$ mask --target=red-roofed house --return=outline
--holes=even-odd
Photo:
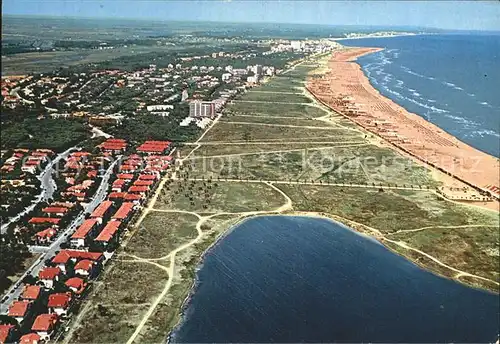
[[[124,199],[126,201],[131,202],[135,204],[140,204],[143,199],[143,198],[141,194],[127,194],[129,193],[125,194]]]
[[[30,333],[22,336],[19,341],[19,344],[37,344],[42,343],[40,335],[39,335],[36,333]]]
[[[74,247],[85,247],[88,241],[94,237],[98,229],[99,224],[97,219],[86,219],[74,233],[71,237],[70,243]]]
[[[123,192],[111,192],[108,196],[109,199],[114,200],[123,200],[125,193]]]
[[[58,218],[51,218],[37,217],[33,217],[29,221],[28,220],[29,224],[38,225],[42,225],[51,224],[55,226],[57,226],[60,221],[60,219]]]
[[[140,194],[144,194],[148,192],[149,191],[149,187],[147,186],[131,186],[128,190],[128,192],[133,193]]]
[[[80,296],[85,290],[87,286],[87,284],[82,278],[78,277],[72,277],[65,282],[65,284],[75,295]]]
[[[64,272],[66,273],[68,266],[70,262],[74,263],[81,260],[90,260],[96,262],[101,262],[104,258],[103,254],[99,252],[91,252],[75,250],[62,250],[57,253],[55,257],[52,259],[51,263],[55,265]]]
[[[112,185],[112,192],[121,192],[123,187],[128,183],[128,181],[124,179],[118,179],[114,181]]]
[[[96,219],[101,223],[104,218],[108,215],[109,215],[112,209],[113,202],[111,201],[103,201],[92,213],[89,217]]]
[[[64,207],[56,207],[50,206],[52,207],[46,207],[42,209],[42,213],[43,212],[49,216],[56,216],[61,217],[65,215],[65,214],[68,210],[68,208]]]
[[[135,186],[152,186],[154,183],[154,181],[150,180],[137,180],[132,184]]]
[[[122,172],[135,172],[137,169],[137,167],[133,165],[122,165],[119,167],[119,171]]]
[[[47,306],[50,314],[54,313],[62,317],[66,316],[72,303],[71,293],[67,292],[68,293],[55,293],[49,296],[48,302]]]
[[[138,179],[141,180],[153,180],[153,181],[157,179],[157,176],[156,175],[146,174],[143,174],[139,175]]]
[[[22,294],[21,297],[24,300],[34,301],[37,300],[40,295],[41,291],[41,287],[40,286],[32,285],[26,285]]]
[[[35,241],[39,244],[46,244],[52,242],[57,234],[57,229],[55,228],[47,228],[47,229],[40,231],[35,234]]]
[[[88,178],[93,179],[97,177],[97,172],[96,170],[92,170],[87,172],[87,176]]]
[[[46,288],[50,289],[53,288],[54,282],[54,281],[58,281],[61,274],[61,269],[57,267],[46,267],[39,271],[39,272],[38,276],[40,280]]]
[[[123,222],[125,222],[129,220],[133,213],[134,203],[130,202],[124,202],[112,217],[113,220],[119,220]]]
[[[117,154],[126,150],[127,144],[126,140],[120,139],[107,139],[106,141],[102,143],[99,147],[104,151],[115,153]]]
[[[29,317],[30,310],[32,305],[32,302],[27,300],[22,300],[24,301],[16,301],[12,302],[9,308],[8,312],[8,316],[15,318],[17,322],[21,325],[25,319]]]
[[[13,342],[15,338],[16,334],[16,329],[14,325],[10,324],[0,324],[0,344],[9,343]]]
[[[133,174],[129,174],[121,173],[117,175],[117,177],[118,179],[131,180],[135,177],[134,176]]]
[[[167,153],[169,148],[170,148],[171,142],[167,141],[146,141],[141,145],[137,148],[137,152],[148,154],[163,154]]]
[[[31,330],[35,332],[40,336],[42,340],[48,340],[53,333],[58,323],[58,318],[57,314],[40,314],[35,320]]]
[[[94,268],[96,264],[94,261],[86,259],[82,259],[84,260],[81,260],[75,265],[74,270],[76,275],[87,277],[92,276],[94,271]]]
[[[100,243],[105,246],[109,245],[112,241],[112,240],[117,238],[116,234],[118,231],[121,224],[121,221],[111,221],[107,223],[107,224],[95,240],[95,241]]]

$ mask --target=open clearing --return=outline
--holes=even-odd
[[[255,113],[259,114],[274,115],[298,117],[311,118],[323,116],[327,114],[324,110],[314,106],[306,104],[292,104],[280,103],[258,102],[239,102],[236,100],[228,106],[228,110],[236,113],[251,114]]]
[[[255,101],[270,102],[274,102],[278,101],[280,102],[301,103],[311,103],[312,101],[311,99],[305,96],[300,94],[280,93],[271,93],[255,92],[249,91],[239,98],[239,100]]]
[[[276,125],[277,126],[265,126],[250,124],[242,124],[221,122],[208,133],[204,138],[202,142],[209,141],[249,141],[273,139],[279,139],[285,141],[297,138],[312,139],[319,137],[330,138],[335,141],[344,140],[351,140],[357,137],[362,137],[358,132],[335,127],[323,129],[318,128],[314,129],[306,129],[298,127],[292,127]]]
[[[165,255],[181,244],[193,239],[196,237],[197,233],[195,226],[197,219],[194,215],[170,213],[167,214],[152,212],[147,215],[143,222],[141,227],[136,234],[133,240],[127,245],[126,250],[127,253],[145,258],[153,258]]]
[[[268,187],[267,185],[258,183],[248,184],[233,182],[235,183],[228,182],[222,183],[215,181],[189,181],[177,180],[166,186],[164,194],[156,205],[156,209],[176,209],[190,211],[207,213],[242,212],[267,210],[276,208],[283,204],[284,200],[279,193]]]

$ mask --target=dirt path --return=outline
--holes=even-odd
[[[324,186],[330,186],[349,187],[358,188],[377,189],[377,190],[381,188],[385,190],[389,189],[394,190],[406,190],[436,193],[436,191],[425,187],[420,188],[414,187],[415,188],[400,186],[392,186],[376,184],[374,185],[361,184],[339,183],[316,182],[298,181],[269,180],[245,179],[239,179],[221,178],[216,181],[225,182],[256,183],[284,184],[287,185],[301,185]],[[206,181],[206,179],[200,178],[189,178],[186,180],[195,181]],[[180,178],[175,177],[174,180],[180,180]]]
[[[465,276],[474,278],[489,282],[494,284],[500,286],[500,283],[493,280],[487,278],[462,271],[444,263],[436,258],[422,251],[409,246],[405,243],[400,241],[395,241],[384,237],[383,240],[390,242],[408,250],[414,251],[430,259],[436,263],[450,270],[455,272],[461,276]]]
[[[289,149],[285,150],[265,151],[254,152],[242,153],[226,154],[206,156],[205,155],[189,157],[189,155],[182,159],[185,160],[189,160],[207,158],[219,158],[239,156],[259,155],[264,154],[274,154],[291,152],[302,151],[306,150],[309,151],[323,150],[335,148],[357,147],[370,145],[367,143],[356,143],[352,144],[333,146],[317,147],[305,148]]]
[[[272,104],[276,104],[295,105],[307,105],[311,106],[311,103],[292,102],[279,102],[261,101],[242,100],[233,100],[232,103],[257,103]]]
[[[164,256],[158,258],[146,259],[133,255],[127,254],[134,259],[128,260],[121,260],[126,262],[143,263],[151,264],[167,272],[168,276],[168,279],[162,291],[150,306],[148,310],[139,323],[134,332],[128,340],[126,344],[131,344],[134,342],[162,299],[166,296],[172,285],[175,265],[175,257],[177,253],[190,247],[199,242],[203,236],[203,232],[201,228],[204,222],[213,217],[228,214],[237,214],[243,216],[251,216],[276,213],[281,213],[291,209],[292,205],[292,200],[281,190],[270,183],[264,183],[278,192],[285,198],[286,202],[281,206],[274,210],[266,211],[256,211],[236,213],[220,213],[204,216],[194,212],[179,210],[165,210],[151,209],[154,211],[159,211],[171,213],[185,213],[197,216],[199,220],[196,225],[196,229],[198,233],[196,238],[178,247]],[[155,261],[169,259],[170,259],[169,267],[166,267],[155,262]]]
[[[312,141],[318,137],[312,137],[312,140],[302,141],[279,141],[280,139],[269,141],[271,140],[265,141],[207,141],[199,143],[185,143],[186,146],[197,146],[199,145],[204,146],[215,145],[213,146],[228,145],[275,145],[298,144],[337,144],[335,143],[343,144],[347,144],[368,143],[365,141]],[[332,137],[320,137],[318,138],[323,138],[327,139]]]
[[[489,227],[493,227],[490,225],[479,224],[473,225],[475,224],[471,224],[469,225],[465,225],[445,226],[430,226],[413,229],[407,230],[399,230],[385,235],[393,235],[402,233],[406,233],[417,232],[429,229],[445,229],[466,228],[474,228]]]
[[[275,124],[267,123],[234,121],[223,121],[225,122],[220,122],[223,123],[233,124],[244,125],[251,125],[260,126],[277,127],[294,128],[307,129],[328,130],[337,130],[341,129],[344,130],[344,128],[340,128],[333,126],[335,125],[325,127],[313,126],[288,125],[286,124]],[[347,130],[356,130],[352,128],[350,129]]]

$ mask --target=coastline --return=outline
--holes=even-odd
[[[198,272],[203,266],[206,255],[210,253],[223,239],[233,231],[241,224],[245,221],[257,217],[262,216],[266,216],[266,214],[260,214],[256,215],[248,215],[239,217],[235,222],[228,227],[224,229],[219,233],[214,241],[204,250],[198,256],[197,261],[194,267],[194,278],[192,283],[188,290],[188,292],[181,305],[178,311],[178,315],[179,319],[178,321],[167,334],[165,343],[169,344],[176,331],[183,321],[186,314],[186,311],[189,306],[193,296],[196,292],[199,282]]]
[[[408,33],[404,34],[400,34],[386,35],[381,35],[377,36],[373,35],[372,36],[368,35],[352,37],[331,38],[332,41],[338,41],[349,40],[360,39],[379,38],[387,38],[400,37],[413,36],[417,36],[427,34],[432,34],[430,33]]]
[[[387,244],[382,233],[374,231],[366,226],[341,217],[326,213],[318,212],[290,211],[292,212],[248,215],[240,218],[234,223],[220,233],[217,237],[201,254],[195,267],[195,276],[187,295],[183,301],[178,313],[179,320],[175,325],[168,333],[166,343],[169,344],[179,327],[185,320],[186,312],[199,285],[199,279],[198,272],[203,266],[207,255],[230,234],[240,226],[243,222],[262,217],[278,216],[289,217],[306,217],[314,219],[320,219],[328,221],[360,236],[364,239],[372,241],[382,246],[390,252],[403,258],[421,269],[434,275],[477,290],[494,295],[499,295],[500,289],[495,289],[477,286],[470,283],[466,283],[460,279],[449,276],[427,266],[409,256],[403,254]]]
[[[398,104],[381,94],[370,82],[356,59],[362,56],[384,50],[380,48],[345,47],[332,56],[328,64],[328,72],[320,78],[310,79],[307,83],[306,89],[315,97],[317,101],[387,142],[394,148],[433,169],[437,169],[460,183],[478,191],[491,193],[487,185],[500,186],[500,177],[497,172],[500,168],[499,159],[476,149],[458,139],[419,115],[408,111]],[[500,195],[491,194],[497,201],[488,203],[488,208],[498,211]],[[457,184],[446,182],[446,186],[456,188]]]

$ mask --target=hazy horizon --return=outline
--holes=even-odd
[[[311,25],[326,26],[383,27],[401,27],[466,31],[500,31],[500,7],[493,2],[483,1],[462,1],[458,2],[446,1],[421,2],[417,1],[377,1],[373,2],[361,1],[348,2],[344,1],[317,1],[313,2],[295,1],[247,1],[243,0],[179,1],[141,1],[119,0],[114,1],[104,0],[99,1],[83,0],[79,2],[60,0],[45,1],[41,2],[29,0],[7,0],[3,2],[2,15],[66,18],[134,20],[193,22],[254,23]]]

